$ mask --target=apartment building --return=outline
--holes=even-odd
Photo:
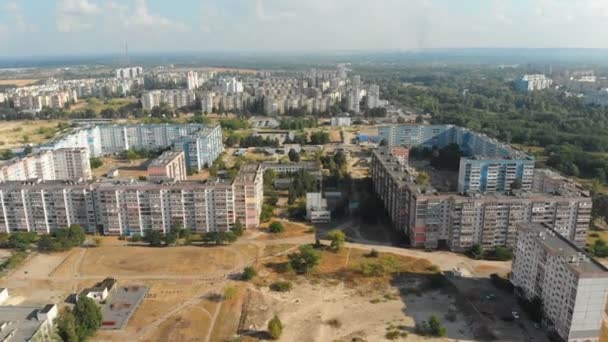
[[[370,171],[376,192],[382,200],[395,227],[408,236],[413,247],[435,248],[444,245],[455,251],[463,251],[478,243],[484,250],[500,245],[512,246],[515,241],[517,224],[523,222],[532,222],[545,223],[578,245],[584,245],[591,217],[592,199],[585,193],[570,189],[557,193],[534,193],[527,191],[517,191],[509,195],[497,193],[488,194],[474,193],[463,194],[457,193],[441,193],[428,184],[418,183],[416,170],[401,164],[396,156],[391,155],[389,147],[373,150]]]
[[[184,181],[187,179],[187,175],[185,155],[183,151],[166,151],[150,163],[147,169],[148,175],[148,179],[153,181],[162,180],[167,180]]]
[[[387,142],[388,146],[421,146],[429,148],[441,148],[451,144],[457,144],[463,156],[460,160],[458,180],[458,192],[463,193],[467,192],[500,193],[510,192],[513,185],[518,184],[520,189],[531,191],[532,187],[535,161],[533,157],[527,155],[509,146],[489,137],[458,126],[450,125],[390,125],[379,127],[379,139]]]
[[[143,68],[140,66],[134,66],[136,67],[131,67],[116,69],[115,71],[115,75],[117,79],[128,79],[139,78],[143,77]]]
[[[0,182],[0,232],[29,231],[48,235],[52,230],[75,224],[81,225],[89,232],[102,232],[108,235],[142,234],[149,229],[167,232],[175,225],[181,225],[199,233],[214,231],[228,231],[238,219],[247,228],[258,226],[263,198],[263,168],[258,165],[244,165],[234,181],[223,180],[170,182],[128,181],[82,182],[41,181],[31,182]]]
[[[0,164],[0,181],[21,181],[33,179],[50,180],[76,180],[80,179],[87,180],[92,178],[88,150],[85,148],[61,148],[54,150],[48,150],[35,153],[22,158],[15,158]]]
[[[196,101],[196,97],[194,91],[187,89],[189,90],[155,90],[144,92],[141,99],[142,108],[146,110],[150,110],[158,106],[162,103],[166,104],[170,108],[177,109],[194,105]]]
[[[515,82],[515,88],[520,91],[528,92],[545,89],[551,86],[553,82],[552,79],[548,78],[542,74],[527,74],[529,75],[524,75],[518,78]]]
[[[608,290],[608,269],[593,259],[577,246],[558,232],[545,225],[537,223],[525,223],[518,226],[517,240],[515,246],[511,277],[511,281],[521,295],[531,300],[536,297],[541,298],[543,305],[543,320],[549,329],[554,331],[566,342],[598,342],[606,303],[606,294]]]
[[[177,151],[184,151],[187,167],[198,171],[204,167],[212,164],[223,151],[222,132],[219,125],[213,127],[197,124],[135,124],[131,125],[98,125],[76,131],[59,139],[50,142],[41,146],[41,149],[50,150],[66,147],[86,147],[92,157],[97,157],[110,154],[115,154],[130,149],[156,150],[170,147]]]
[[[16,306],[14,305],[0,306],[0,318],[2,322],[0,325],[0,341],[50,341],[56,338],[56,333],[54,327],[54,322],[59,313],[58,305],[52,304],[48,304],[42,307],[36,306]]]

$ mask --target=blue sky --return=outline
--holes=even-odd
[[[412,50],[424,48],[497,47],[571,47],[608,48],[608,0],[0,0],[0,56],[27,56],[77,54],[121,53],[127,40],[131,51],[144,52],[257,50],[266,51],[396,50]]]

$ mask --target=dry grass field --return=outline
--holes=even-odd
[[[209,278],[230,270],[237,264],[244,262],[247,256],[232,248],[218,247],[197,247],[187,246],[175,248],[125,247],[104,246],[87,250],[79,271],[83,275],[90,275],[111,274],[117,277],[139,275],[144,274],[148,276],[196,275],[200,275],[201,278]],[[245,253],[252,252],[245,249]]]
[[[40,130],[52,130],[57,128],[57,124],[62,121],[54,120],[41,120],[31,121],[5,121],[0,124],[0,149],[8,149],[22,147],[27,143],[38,144],[48,141],[51,138],[45,133]]]
[[[0,80],[0,85],[13,85],[18,87],[22,87],[26,86],[31,85],[39,81],[38,79],[3,79],[5,80]]]

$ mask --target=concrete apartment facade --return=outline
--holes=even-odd
[[[246,228],[258,226],[263,198],[263,169],[258,165],[244,165],[234,181],[217,180],[204,182],[195,181],[173,182],[124,181],[106,182],[0,182],[0,232],[27,231],[48,235],[52,230],[75,224],[81,225],[89,232],[97,231],[109,235],[142,234],[149,229],[166,232],[176,225],[181,225],[196,232],[225,231],[231,228],[238,218]]]
[[[156,150],[170,147],[174,150],[181,151],[185,153],[187,167],[197,171],[212,164],[223,151],[221,126],[208,126],[197,124],[133,124],[131,125],[98,125],[76,131],[66,136],[41,146],[45,150],[53,150],[68,147],[83,147],[88,149],[90,156],[95,157],[118,153],[130,149]]]
[[[528,92],[545,89],[551,86],[553,82],[553,80],[549,78],[542,74],[528,74],[520,77],[515,81],[515,88],[519,91]]]
[[[587,255],[581,249],[549,227],[536,223],[520,224],[515,247],[511,277],[511,281],[523,296],[529,299],[538,297],[542,300],[544,321],[550,329],[554,330],[565,342],[598,342],[606,303],[606,294],[608,290],[608,271],[604,266]]]
[[[578,245],[584,245],[591,217],[592,199],[584,193],[570,190],[559,193],[534,193],[520,190],[513,195],[471,193],[467,194],[451,193],[440,193],[430,185],[418,183],[415,170],[401,164],[395,156],[391,155],[389,147],[373,150],[370,171],[375,190],[381,199],[395,227],[409,236],[411,247],[436,248],[444,244],[452,250],[463,251],[476,244],[486,249],[501,245],[512,246],[515,242],[517,224],[523,222],[537,222],[547,224]]]
[[[167,180],[184,181],[187,179],[187,175],[185,155],[183,151],[166,151],[160,156],[152,161],[147,168],[148,175],[148,179],[153,181],[162,180]]]
[[[390,125],[379,127],[379,138],[386,141],[389,146],[404,146],[408,147],[417,146],[442,148],[450,144],[458,144],[464,156],[460,160],[458,182],[458,191],[462,193],[472,191],[488,193],[499,192],[509,192],[515,181],[519,181],[522,190],[531,190],[533,179],[535,160],[523,153],[482,134],[460,127],[452,125]]]
[[[22,181],[34,179],[49,180],[76,180],[80,179],[87,180],[92,178],[92,176],[89,159],[89,151],[85,148],[61,148],[51,151],[48,150],[34,153],[22,158],[15,158],[0,164],[0,181]]]

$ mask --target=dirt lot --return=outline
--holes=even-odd
[[[415,333],[416,321],[426,320],[432,315],[438,315],[447,329],[450,340],[475,340],[475,335],[469,326],[472,320],[467,316],[470,309],[461,307],[457,293],[442,288],[448,284],[434,285],[435,273],[431,263],[423,259],[384,254],[377,258],[369,258],[364,251],[356,249],[346,249],[339,253],[323,252],[321,262],[314,272],[307,277],[276,273],[276,264],[285,261],[284,257],[266,263],[260,269],[260,278],[257,282],[258,288],[251,290],[247,306],[246,319],[241,328],[246,336],[264,337],[267,322],[275,313],[282,319],[284,330],[280,341],[350,341],[357,338],[367,341],[384,341],[387,333],[396,332],[414,342],[420,338]],[[392,267],[396,273],[372,276],[364,276],[357,272],[361,264],[377,262]],[[294,286],[291,291],[280,293],[269,290],[268,284],[278,279],[290,280]],[[454,311],[461,313],[453,316]]]
[[[22,147],[26,142],[23,137],[27,136],[27,143],[38,144],[43,143],[49,140],[49,137],[45,134],[40,134],[39,129],[55,129],[60,121],[54,120],[37,120],[33,121],[4,121],[0,126],[0,149],[6,149]]]

